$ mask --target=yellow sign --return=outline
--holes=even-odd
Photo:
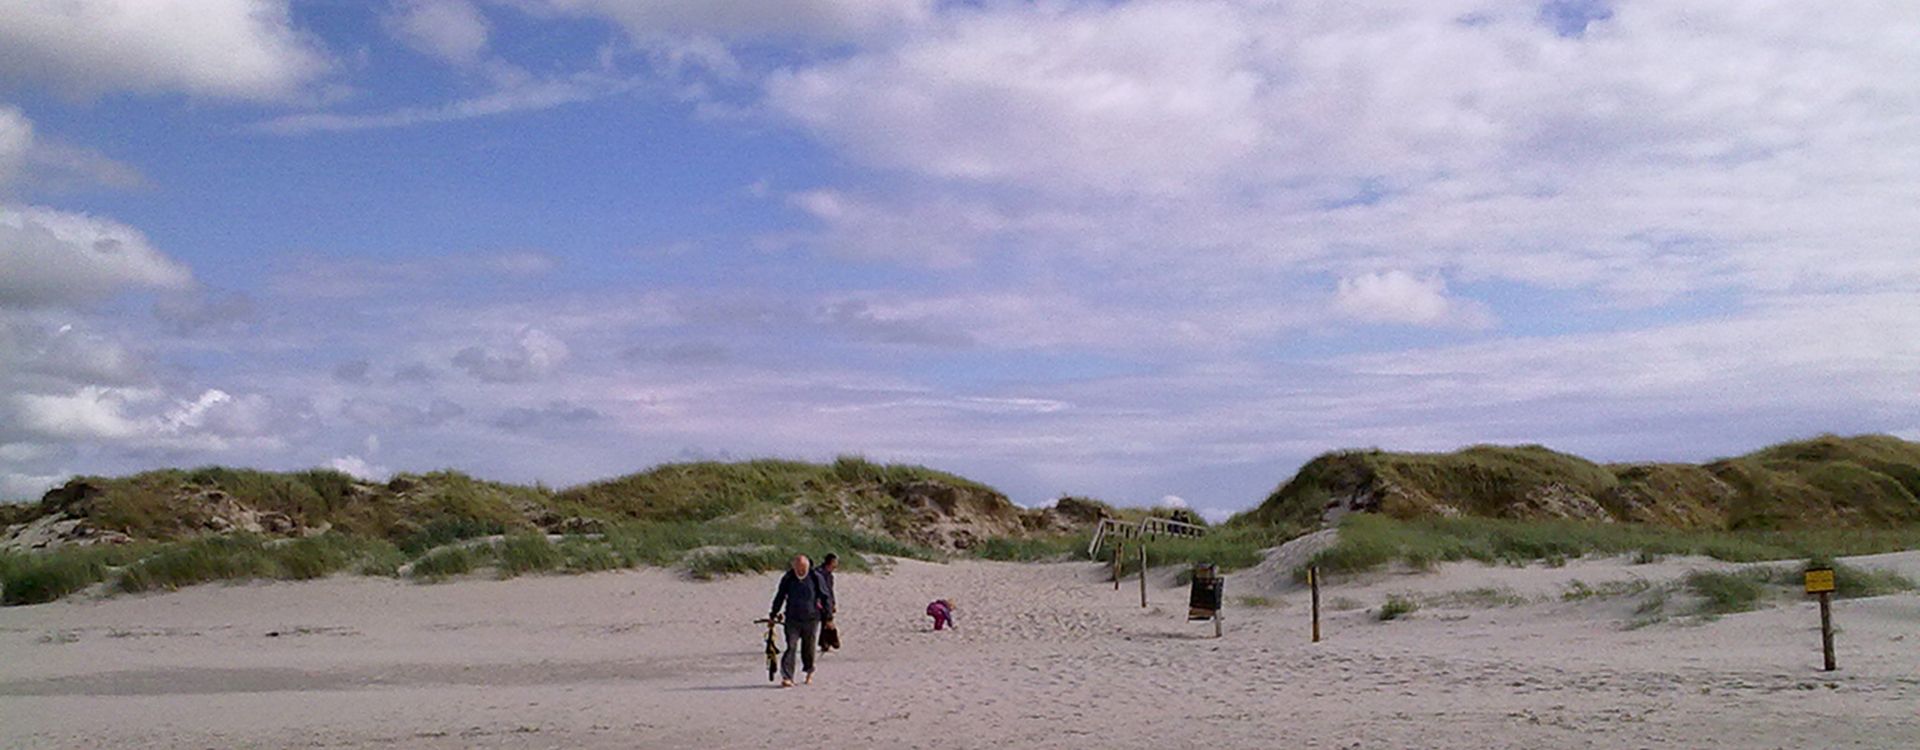
[[[1805,572],[1805,591],[1810,594],[1836,591],[1834,571],[1830,569],[1810,569]]]

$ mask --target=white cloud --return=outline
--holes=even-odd
[[[60,385],[81,384],[131,385],[143,380],[148,366],[141,357],[113,337],[70,323],[55,325],[26,316],[0,316],[0,376],[15,376],[21,378],[47,378]]]
[[[19,108],[0,103],[0,190],[13,185],[29,185],[41,191],[96,185],[114,188],[138,187],[146,182],[138,170],[90,150],[39,137],[31,120]]]
[[[400,40],[418,51],[451,62],[464,64],[476,62],[488,46],[489,28],[486,18],[476,6],[467,0],[401,0],[386,20],[390,31]]]
[[[798,38],[843,39],[896,28],[928,19],[934,0],[531,0],[527,5],[532,9],[571,15],[602,17],[618,24],[639,40],[672,36],[715,36],[735,38]]]
[[[65,481],[71,474],[38,475],[0,471],[0,502],[26,500],[37,500],[49,490]]]
[[[392,475],[392,471],[387,467],[374,464],[364,458],[354,455],[333,458],[327,463],[328,467],[364,481],[381,482],[385,481]]]
[[[71,94],[90,95],[114,91],[175,92],[236,99],[274,99],[287,97],[328,69],[326,54],[309,37],[293,28],[286,0],[14,0],[0,18],[0,77],[42,82]]]
[[[1491,326],[1492,315],[1481,305],[1449,296],[1446,281],[1437,275],[1421,278],[1402,271],[1396,270],[1341,279],[1334,302],[1341,312],[1354,319],[1367,322],[1476,328]]]
[[[187,268],[153,248],[138,230],[106,219],[36,207],[0,204],[0,307],[71,307],[89,304],[128,288],[182,289],[190,285],[191,277]]]
[[[490,382],[521,382],[534,380],[550,374],[566,361],[570,353],[566,344],[558,338],[538,328],[526,327],[521,330],[513,344],[503,349],[473,346],[460,350],[452,359],[452,364],[480,380]]]
[[[1619,6],[1572,39],[1536,9],[1443,0],[1416,4],[1202,2],[1011,4],[948,8],[912,31],[778,73],[767,83],[767,104],[849,157],[908,178],[864,200],[845,188],[805,192],[795,200],[826,227],[821,244],[952,268],[986,255],[1067,256],[1103,266],[1158,273],[1169,266],[1206,279],[1284,278],[1306,272],[1352,277],[1394,267],[1422,279],[1442,273],[1458,281],[1506,280],[1558,290],[1591,289],[1621,305],[1652,305],[1707,290],[1777,291],[1920,287],[1912,228],[1920,219],[1912,175],[1920,162],[1919,83],[1885,71],[1920,69],[1920,48],[1892,30],[1920,22],[1920,5],[1865,2],[1837,10],[1789,2]]]
[[[34,130],[32,122],[17,108],[0,105],[0,185],[5,185],[14,181],[24,168],[28,152],[34,141]]]
[[[527,80],[513,83],[483,94],[441,105],[406,107],[389,111],[370,113],[313,112],[280,116],[256,124],[253,130],[280,135],[301,135],[319,132],[347,132],[364,130],[407,127],[424,124],[456,121],[519,112],[542,110],[587,100],[625,89],[629,83],[588,74],[580,74],[568,78]]]
[[[237,444],[273,445],[276,441],[272,434],[278,426],[271,401],[260,395],[233,396],[215,388],[189,399],[171,398],[156,388],[84,386],[65,393],[14,393],[8,403],[20,428],[36,438],[58,441],[119,443],[129,447],[222,451]]]
[[[1184,498],[1174,495],[1165,495],[1160,499],[1159,506],[1164,508],[1181,509],[1186,509],[1190,506]]]
[[[1222,3],[1150,3],[1079,7],[1053,4],[1029,8],[953,14],[941,29],[887,50],[780,74],[768,82],[769,103],[865,160],[940,177],[1108,189],[1180,191],[1191,181],[1245,168],[1266,137],[1259,98],[1266,76],[1246,64],[1255,42],[1248,18]]]

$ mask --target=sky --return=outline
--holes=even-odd
[[[993,484],[1028,506],[1071,492],[1129,505],[1184,504],[1215,518],[1255,504],[1311,456],[1338,448],[1445,450],[1479,442],[1539,443],[1609,461],[1705,460],[1822,432],[1920,434],[1920,3],[1893,1],[1426,0],[1372,3],[1302,0],[12,0],[0,18],[0,498],[28,499],[70,476],[213,464],[285,469],[330,466],[367,478],[440,468],[562,487],[671,461],[851,455],[936,466]]]

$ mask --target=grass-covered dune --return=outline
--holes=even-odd
[[[559,490],[486,481],[452,471],[399,475],[386,482],[364,482],[335,471],[270,472],[217,467],[153,471],[120,478],[80,477],[50,492],[36,505],[8,507],[11,526],[0,550],[0,604],[47,602],[99,583],[122,592],[168,589],[212,580],[307,579],[342,571],[437,580],[485,568],[506,576],[545,571],[583,572],[641,565],[678,566],[696,578],[777,569],[796,553],[839,552],[848,569],[866,569],[871,554],[929,559],[996,540],[1065,539],[1110,507],[1072,500],[1048,510],[1024,510],[987,485],[936,470],[844,457],[828,465],[778,460],[671,464],[620,478]]]
[[[1326,518],[1348,511],[1374,512],[1402,520],[1465,517],[1638,523],[1685,529],[1778,530],[1907,526],[1920,523],[1920,444],[1879,435],[1855,437],[1828,436],[1773,446],[1750,454],[1697,465],[1669,463],[1601,464],[1539,446],[1476,446],[1452,453],[1399,453],[1374,450],[1332,452],[1310,462],[1255,509],[1236,518],[1235,525],[1304,530],[1320,526]]]
[[[829,465],[781,460],[668,464],[641,473],[560,490],[493,482],[450,471],[399,475],[386,482],[364,482],[337,471],[270,472],[219,467],[151,471],[120,478],[80,477],[48,493],[39,504],[10,510],[16,523],[56,516],[84,523],[84,532],[125,541],[169,541],[234,531],[293,537],[327,529],[418,548],[466,536],[538,531],[574,533],[625,523],[732,521],[761,526],[798,524],[846,527],[930,547],[960,550],[983,538],[1062,531],[1083,521],[1058,512],[1033,512],[1018,507],[991,486],[919,466],[881,464],[845,456]]]

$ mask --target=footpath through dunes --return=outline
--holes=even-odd
[[[0,747],[47,747],[723,747],[1116,748],[1199,746],[1231,748],[1920,747],[1920,678],[1913,639],[1920,598],[1907,594],[1838,601],[1840,672],[1819,673],[1817,619],[1809,603],[1785,596],[1756,611],[1630,626],[1635,600],[1621,593],[1566,598],[1574,580],[1600,590],[1616,579],[1673,585],[1704,560],[1586,559],[1557,568],[1445,564],[1430,572],[1380,572],[1327,590],[1326,641],[1308,644],[1306,598],[1296,584],[1229,580],[1226,638],[1184,618],[1187,591],[1156,570],[1145,609],[1132,582],[1116,593],[1100,565],[905,561],[839,579],[846,650],[823,657],[816,685],[777,691],[766,681],[758,626],[772,592],[771,574],[697,583],[658,569],[422,586],[375,578],[195,587],[167,597],[137,596],[0,609]],[[958,604],[957,630],[933,634],[921,610],[934,597]],[[1421,597],[1422,608],[1391,623],[1377,620],[1379,605],[1392,595]],[[1905,553],[1851,562],[1920,574],[1920,557]],[[1511,599],[1447,594],[1505,588]]]

